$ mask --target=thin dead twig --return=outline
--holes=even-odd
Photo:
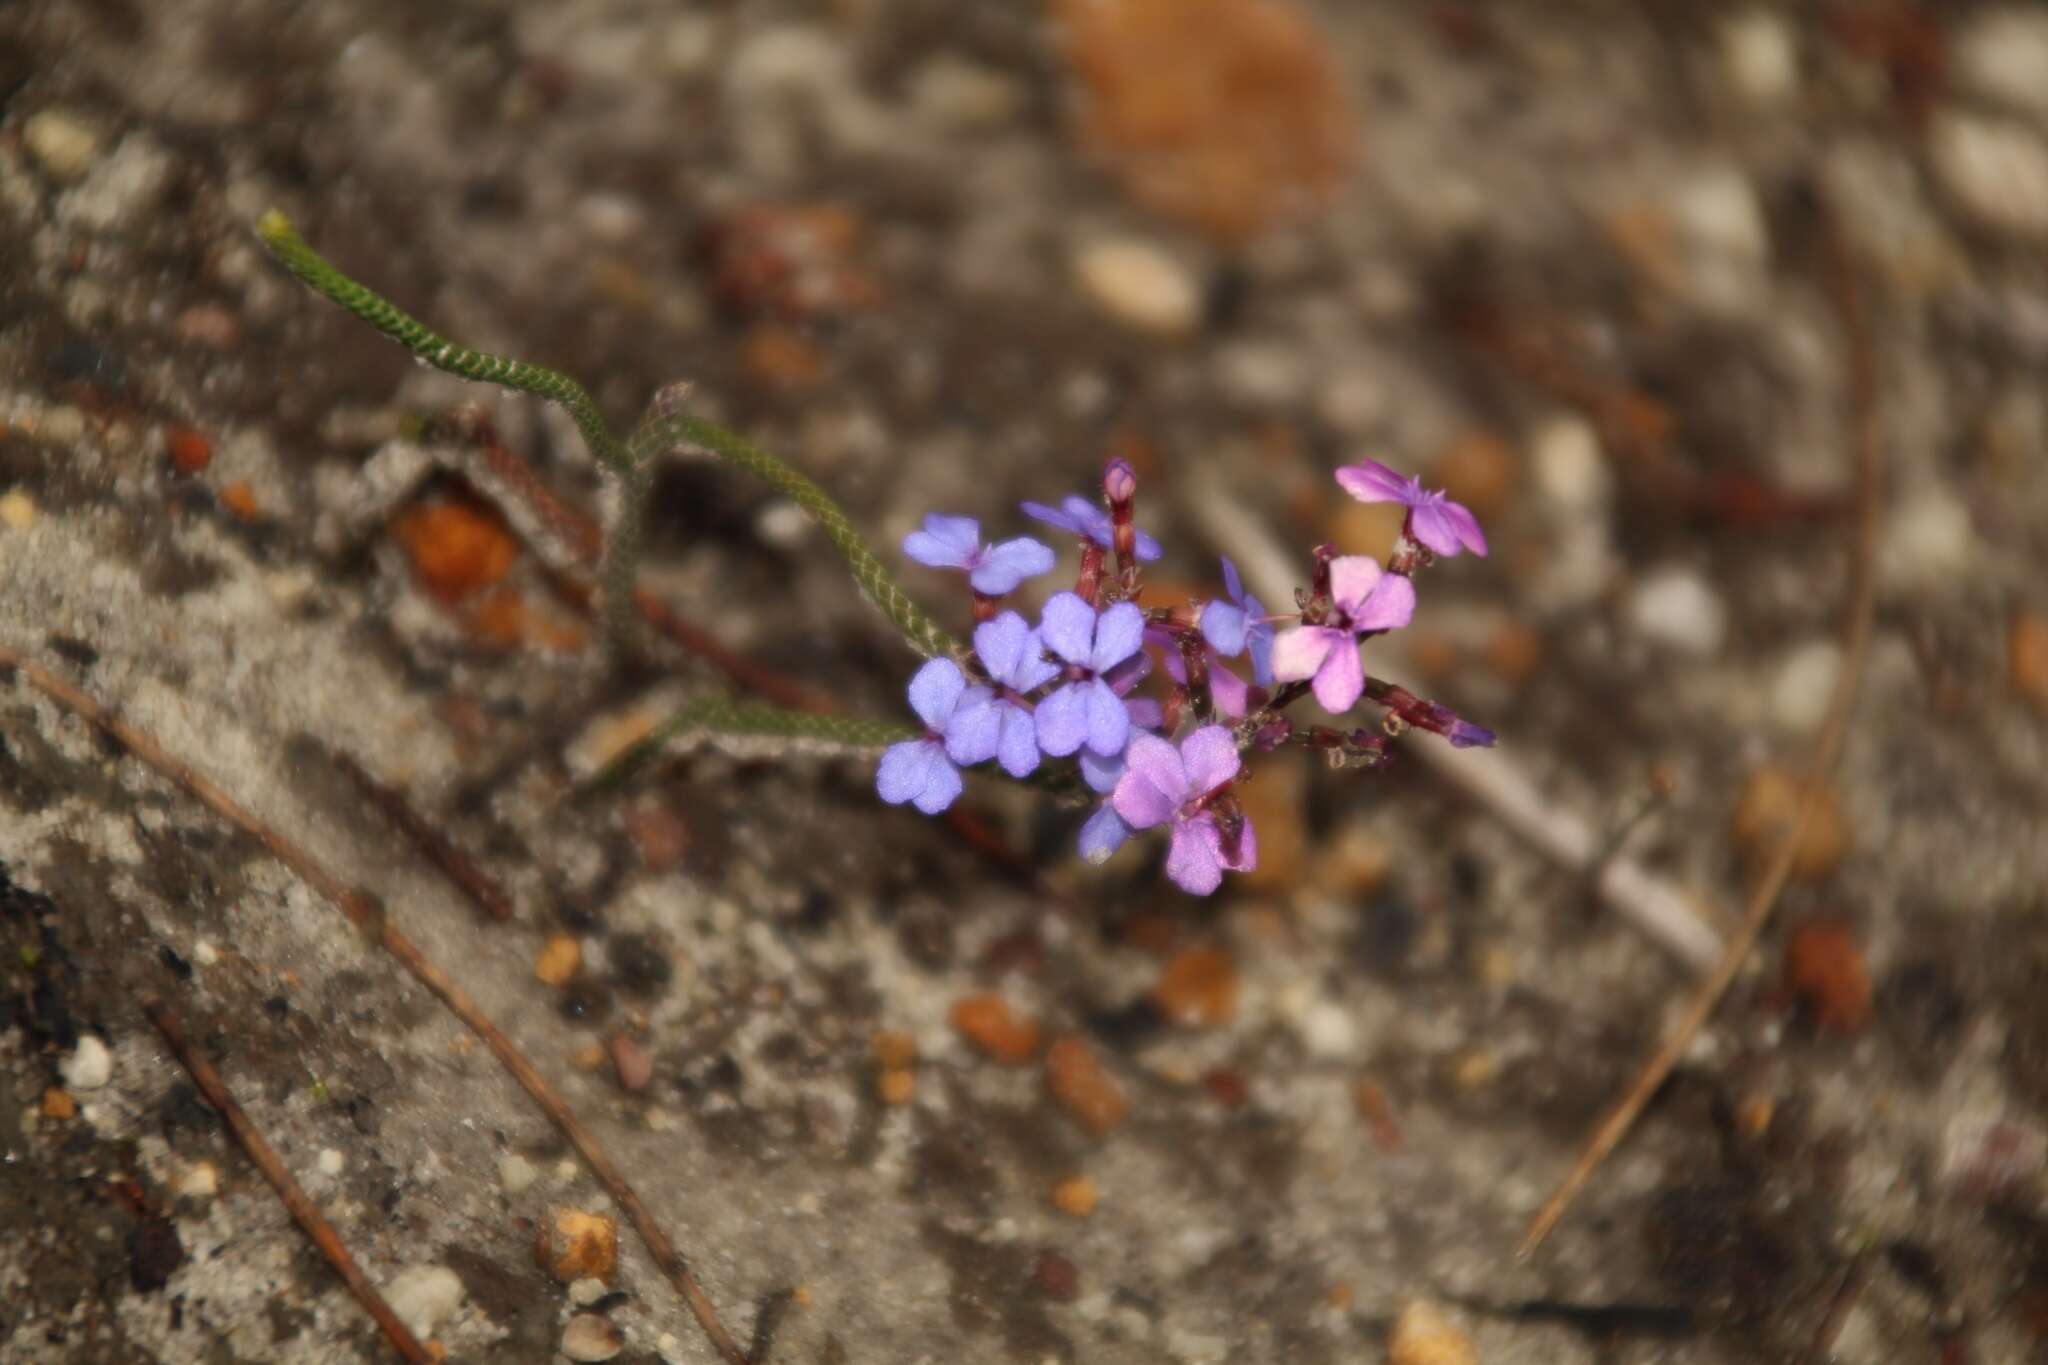
[[[421,853],[476,906],[496,921],[511,920],[514,908],[507,892],[471,856],[415,808],[402,791],[376,778],[352,757],[335,749],[325,750],[330,760]]]
[[[1531,1221],[1515,1253],[1524,1260],[1540,1246],[1605,1157],[1620,1142],[1718,1004],[1751,953],[1789,877],[1824,784],[1844,745],[1875,616],[1875,565],[1880,464],[1876,362],[1860,290],[1845,246],[1831,222],[1829,232],[1831,288],[1849,346],[1851,419],[1857,493],[1849,600],[1844,629],[1844,662],[1814,747],[1803,798],[1796,818],[1750,896],[1741,925],[1712,973],[1697,987],[1676,1027],[1642,1067],[1589,1135],[1569,1173]]]
[[[243,1109],[235,1100],[215,1068],[189,1043],[175,1015],[161,1000],[146,1000],[142,1010],[208,1102],[221,1115],[241,1147],[276,1192],[292,1216],[376,1322],[395,1351],[408,1362],[429,1362],[434,1359],[360,1269],[336,1232],[302,1190]]]
[[[443,1002],[487,1047],[568,1140],[635,1227],[649,1253],[685,1301],[703,1332],[728,1365],[753,1365],[727,1329],[684,1258],[606,1152],[533,1065],[460,987],[436,966],[417,945],[391,923],[377,897],[340,879],[310,854],[241,805],[221,787],[91,697],[5,645],[0,645],[0,671],[17,670],[32,686],[112,737],[155,771],[182,788],[258,842],[337,907],[342,914]]]

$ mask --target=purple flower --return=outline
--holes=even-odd
[[[1083,748],[1079,758],[1079,767],[1084,780],[1090,788],[1106,798],[1082,827],[1078,841],[1079,852],[1085,861],[1095,865],[1106,861],[1129,838],[1132,830],[1115,809],[1111,795],[1125,770],[1125,760],[1121,753],[1106,758]]]
[[[1118,816],[1133,830],[1171,823],[1172,836],[1167,863],[1168,876],[1190,894],[1208,895],[1218,887],[1223,870],[1248,870],[1256,865],[1256,840],[1249,821],[1243,823],[1235,849],[1227,849],[1216,815],[1204,807],[1207,799],[1236,775],[1240,765],[1238,751],[1227,727],[1205,726],[1187,735],[1178,749],[1162,738],[1141,734],[1133,739],[1126,757],[1126,770],[1117,785],[1111,802]]]
[[[1050,571],[1056,559],[1051,548],[1029,537],[1019,537],[991,546],[981,545],[978,522],[974,518],[926,515],[922,529],[906,536],[902,548],[911,559],[930,567],[965,569],[975,591],[988,596],[1001,596],[1014,591],[1024,579]]]
[[[1204,606],[1199,625],[1204,638],[1217,655],[1227,658],[1234,657],[1249,648],[1255,683],[1269,688],[1274,681],[1271,660],[1275,631],[1259,601],[1244,590],[1233,562],[1224,556],[1222,564],[1227,600],[1211,601]]]
[[[924,664],[909,683],[908,696],[912,708],[928,728],[925,736],[890,746],[882,756],[876,779],[877,793],[889,804],[911,803],[926,814],[936,814],[948,808],[962,791],[962,777],[947,753],[948,731],[956,724],[965,706],[977,705],[988,689],[968,687],[962,670],[951,659],[934,659]]]
[[[1119,603],[1100,613],[1071,591],[1052,596],[1043,610],[1039,634],[1045,645],[1066,664],[1069,681],[1037,704],[1035,716],[1038,744],[1048,755],[1065,756],[1085,746],[1099,755],[1121,753],[1130,732],[1130,717],[1120,696],[1103,676],[1138,653],[1144,628],[1143,612],[1131,602]]]
[[[1022,779],[1037,768],[1040,756],[1032,710],[1023,695],[1059,676],[1060,668],[1044,658],[1038,636],[1017,612],[1006,611],[975,628],[974,649],[997,689],[973,689],[982,695],[962,702],[947,732],[947,754],[956,763],[966,766],[995,757],[1011,776]]]
[[[1336,614],[1328,624],[1299,626],[1278,636],[1272,654],[1273,675],[1280,682],[1313,679],[1313,690],[1319,704],[1333,714],[1342,713],[1355,704],[1363,689],[1363,673],[1355,638],[1358,634],[1396,629],[1409,623],[1415,606],[1414,586],[1406,576],[1384,573],[1379,563],[1365,556],[1344,556],[1330,563],[1331,597]]]
[[[1355,498],[1366,503],[1397,502],[1408,508],[1408,527],[1414,539],[1437,554],[1448,558],[1468,549],[1483,557],[1488,553],[1488,545],[1474,515],[1463,505],[1449,500],[1442,490],[1424,490],[1419,477],[1405,478],[1381,463],[1368,459],[1357,464],[1341,467],[1335,472],[1336,482]]]
[[[1022,510],[1036,520],[1089,540],[1104,549],[1113,549],[1114,527],[1110,514],[1079,495],[1068,495],[1058,509],[1031,500],[1021,504]],[[1162,550],[1156,539],[1141,531],[1135,531],[1135,551],[1137,559],[1148,562],[1161,558]]]

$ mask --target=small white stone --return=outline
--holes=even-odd
[[[1979,117],[1950,110],[1936,115],[1928,132],[1931,160],[1938,179],[1959,206],[1985,227],[2017,237],[2048,241],[2048,147],[2034,131],[2014,121]]]
[[[1969,512],[1959,498],[1938,484],[1915,488],[1910,495],[1899,498],[1880,542],[1880,565],[1886,581],[1906,585],[1935,585],[1952,578],[1969,565],[1976,542]]]
[[[82,177],[99,151],[99,136],[87,125],[63,109],[42,110],[29,117],[22,127],[22,143],[45,174],[63,184]]]
[[[595,1277],[582,1277],[569,1284],[568,1293],[571,1302],[578,1307],[587,1307],[601,1299],[609,1292],[603,1280]]]
[[[573,1182],[581,1172],[581,1167],[574,1159],[564,1158],[559,1161],[554,1169],[554,1179],[559,1184],[565,1184]]]
[[[755,519],[755,532],[763,542],[778,549],[789,550],[798,548],[808,536],[812,528],[810,518],[799,505],[787,499],[778,498],[772,500],[757,513]]]
[[[37,508],[29,494],[19,489],[14,489],[0,496],[0,524],[12,530],[25,530],[34,524],[37,517]]]
[[[345,1167],[345,1160],[343,1155],[338,1149],[328,1148],[323,1150],[318,1154],[316,1165],[321,1174],[331,1178],[341,1175]]]
[[[1651,640],[1693,657],[1707,657],[1718,651],[1725,637],[1727,610],[1721,598],[1695,570],[1676,566],[1656,570],[1637,583],[1629,602],[1630,620],[1636,630]]]
[[[1278,408],[1296,405],[1303,397],[1309,377],[1299,352],[1284,344],[1270,341],[1243,340],[1226,344],[1215,352],[1213,361],[1218,387],[1228,397],[1253,408]]]
[[[103,231],[127,225],[155,205],[169,178],[171,167],[170,155],[149,136],[138,133],[125,137],[112,153],[93,167],[87,177],[63,199],[62,209],[68,218],[86,228]]]
[[[1537,486],[1541,493],[1560,510],[1575,515],[1589,513],[1608,500],[1613,484],[1597,433],[1589,422],[1575,415],[1561,415],[1545,421],[1534,434],[1531,445]]]
[[[499,1175],[502,1187],[508,1194],[515,1195],[522,1193],[533,1185],[539,1173],[530,1161],[515,1153],[509,1153],[500,1158]]]
[[[1351,1014],[1337,1003],[1325,1000],[1312,1003],[1301,1019],[1301,1031],[1304,1042],[1311,1055],[1319,1058],[1342,1059],[1352,1055],[1357,1045],[1357,1028]]]
[[[111,1056],[103,1041],[90,1033],[81,1036],[73,1052],[59,1063],[59,1069],[67,1087],[74,1091],[97,1089],[106,1085],[111,1078]]]
[[[677,1362],[681,1360],[682,1345],[680,1341],[674,1334],[665,1332],[658,1337],[655,1345],[658,1354],[667,1362]]]
[[[1797,40],[1791,25],[1782,15],[1763,9],[1746,9],[1724,18],[1719,35],[1721,55],[1731,86],[1745,99],[1759,106],[1777,105],[1796,92],[1799,80]]]
[[[202,966],[212,966],[218,962],[218,953],[214,946],[208,940],[200,940],[195,942],[192,953],[192,959],[195,964]]]
[[[1813,640],[1796,647],[1781,663],[1770,689],[1770,703],[1773,717],[1789,730],[1804,731],[1817,726],[1825,715],[1841,665],[1841,651],[1833,641]]]
[[[1076,277],[1094,301],[1115,319],[1136,328],[1172,336],[1193,331],[1202,313],[1202,291],[1196,278],[1162,247],[1143,239],[1121,238],[1095,241],[1078,250],[1073,263]]]
[[[1744,263],[1760,264],[1768,259],[1770,243],[1763,210],[1749,178],[1736,165],[1716,164],[1699,168],[1676,183],[1669,199],[1675,222],[1689,243],[1699,251]]]
[[[461,1279],[450,1268],[435,1264],[408,1266],[401,1270],[385,1285],[384,1295],[392,1310],[417,1337],[426,1338],[459,1307],[466,1295]]]
[[[218,1191],[218,1171],[210,1162],[200,1161],[185,1168],[174,1187],[178,1196],[199,1200],[212,1198]]]
[[[909,87],[910,103],[920,116],[940,126],[961,132],[999,127],[1013,121],[1024,105],[1024,91],[1018,83],[998,71],[947,53],[924,63],[912,76]]]
[[[1321,385],[1315,399],[1317,415],[1335,431],[1346,436],[1364,436],[1387,415],[1388,395],[1385,386],[1369,373],[1359,368],[1347,366],[1328,376]]]
[[[571,1319],[564,1331],[560,1349],[569,1360],[580,1362],[600,1362],[612,1360],[623,1348],[623,1340],[617,1329],[605,1318],[597,1314],[581,1313]]]
[[[1950,41],[1947,55],[1958,86],[1988,99],[2037,116],[2048,117],[2048,9],[2032,5],[1986,10],[1971,18]]]

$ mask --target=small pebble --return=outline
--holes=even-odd
[[[1832,640],[1814,640],[1795,647],[1778,668],[1769,693],[1773,716],[1780,724],[1793,731],[1808,731],[1819,725],[1830,703],[1841,665],[1841,650]]]
[[[1777,105],[1796,93],[1799,81],[1799,59],[1796,34],[1787,18],[1770,10],[1747,8],[1722,20],[1719,34],[1721,57],[1731,85],[1746,101],[1759,106]]]
[[[1987,9],[1972,16],[1954,35],[1947,50],[1956,85],[1993,101],[2048,120],[2048,11],[2034,4]]]
[[[1056,1302],[1067,1303],[1079,1298],[1080,1280],[1078,1269],[1070,1259],[1054,1251],[1047,1250],[1040,1252],[1034,1265],[1033,1276],[1034,1285],[1043,1296]]]
[[[907,1069],[896,1068],[881,1071],[877,1084],[878,1096],[884,1104],[897,1107],[908,1104],[915,1095],[915,1074]]]
[[[548,1212],[537,1233],[535,1251],[537,1263],[564,1284],[586,1277],[609,1278],[616,1266],[617,1250],[617,1222],[609,1216],[557,1205]]]
[[[211,1199],[218,1192],[218,1170],[211,1162],[198,1161],[185,1168],[174,1187],[176,1194],[181,1197],[198,1200]]]
[[[175,332],[181,340],[222,352],[230,351],[240,344],[243,335],[241,323],[234,313],[219,304],[197,304],[180,313],[174,324]]]
[[[1478,1355],[1471,1341],[1434,1305],[1426,1301],[1415,1301],[1406,1306],[1395,1321],[1388,1342],[1388,1365],[1477,1365]]]
[[[915,1038],[907,1032],[890,1030],[877,1030],[870,1041],[876,1061],[883,1068],[889,1070],[907,1069],[915,1063],[917,1052]]]
[[[2021,123],[1949,110],[1935,115],[1928,129],[1928,149],[1937,178],[1962,210],[1987,229],[2030,241],[2048,241],[2048,145],[2037,132]]]
[[[196,965],[204,967],[215,965],[218,961],[218,951],[208,940],[198,940],[193,944],[192,960]]]
[[[1872,1011],[1872,986],[1861,947],[1850,924],[1831,916],[1813,916],[1801,922],[1788,937],[1785,953],[1785,981],[1824,1030],[1849,1036],[1860,1032],[1868,1025]]]
[[[441,1265],[429,1264],[406,1267],[384,1285],[384,1297],[396,1315],[420,1338],[430,1338],[437,1327],[449,1317],[463,1301],[466,1292],[461,1280],[453,1270]]]
[[[12,530],[25,530],[32,526],[37,518],[37,507],[28,493],[19,489],[14,489],[0,496],[0,524]]]
[[[1122,1089],[1102,1064],[1093,1046],[1081,1035],[1071,1034],[1056,1039],[1046,1053],[1046,1077],[1050,1094],[1082,1128],[1100,1137],[1120,1126],[1128,1115],[1129,1103]]]
[[[1952,491],[1937,485],[1915,488],[1910,496],[1899,498],[1881,534],[1879,555],[1882,574],[1888,586],[1945,587],[1977,561],[1978,541],[1967,507]]]
[[[601,1362],[611,1360],[622,1351],[624,1343],[621,1334],[605,1317],[596,1314],[582,1313],[573,1317],[565,1328],[560,1345],[562,1355],[575,1362]]]
[[[73,1052],[59,1063],[59,1070],[69,1088],[74,1091],[95,1089],[105,1086],[111,1078],[111,1056],[105,1044],[95,1035],[87,1034],[81,1036]]]
[[[1806,789],[1802,778],[1783,768],[1769,765],[1753,773],[1739,798],[1731,827],[1740,852],[1755,866],[1764,866],[1791,831]],[[1846,854],[1849,842],[1849,829],[1838,796],[1830,786],[1818,793],[1814,812],[1806,827],[1793,864],[1793,875],[1808,880],[1818,879],[1834,869]]]
[[[1162,247],[1138,238],[1099,240],[1080,249],[1074,259],[1074,273],[1090,297],[1112,317],[1132,327],[1164,335],[1180,335],[1194,331],[1202,314],[1202,290],[1197,279]]]
[[[213,453],[212,443],[206,435],[193,427],[182,425],[171,425],[164,429],[165,451],[174,469],[180,474],[195,475],[204,472],[210,463]]]
[[[445,499],[430,501],[407,509],[392,525],[392,535],[406,551],[424,588],[445,603],[453,604],[502,579],[520,553],[518,543],[496,514],[470,503]]]
[[[1234,1015],[1238,983],[1235,963],[1229,954],[1219,949],[1194,947],[1182,950],[1167,963],[1152,991],[1152,999],[1168,1020],[1185,1027],[1207,1027],[1225,1023]]]
[[[991,994],[964,997],[954,1003],[951,1013],[952,1026],[987,1057],[1005,1065],[1017,1066],[1028,1063],[1037,1052],[1040,1031],[1033,1020],[1018,1015],[1003,997]]]
[[[574,1281],[569,1285],[568,1296],[571,1302],[578,1307],[588,1307],[604,1297],[609,1291],[604,1281],[594,1277],[585,1277]]]
[[[514,1195],[522,1193],[533,1185],[538,1176],[538,1172],[531,1162],[516,1153],[507,1153],[499,1160],[499,1176],[502,1188],[509,1194]]]
[[[909,78],[909,103],[923,120],[954,131],[973,131],[994,128],[1013,121],[1025,106],[1027,92],[1019,82],[996,70],[949,54],[942,54],[922,64]]]
[[[321,1174],[330,1177],[337,1177],[342,1174],[345,1166],[345,1160],[343,1155],[338,1149],[328,1148],[320,1152],[316,1160],[316,1165]]]
[[[607,1045],[620,1087],[630,1093],[645,1089],[652,1079],[654,1060],[648,1049],[627,1035],[621,1034],[612,1037]]]
[[[71,1095],[65,1090],[59,1087],[48,1087],[44,1092],[41,1103],[41,1112],[44,1117],[56,1120],[69,1120],[77,1115],[77,1104]]]
[[[1561,511],[1575,516],[1590,513],[1607,501],[1612,492],[1612,478],[1596,431],[1590,423],[1575,414],[1550,418],[1539,427],[1531,439],[1531,452],[1538,491]]]
[[[255,522],[261,515],[260,505],[251,486],[246,481],[235,481],[227,484],[219,490],[218,498],[222,506],[243,522]]]
[[[2048,713],[2048,616],[2033,612],[2024,612],[2013,620],[2007,639],[2007,660],[2010,679],[2017,691],[2039,710]]]
[[[1695,570],[1674,566],[1653,571],[1636,585],[1628,603],[1631,623],[1640,634],[1675,651],[1696,658],[1710,657],[1720,649],[1727,630],[1727,610],[1721,598]]]
[[[563,931],[551,936],[544,944],[535,961],[534,974],[544,984],[554,987],[566,985],[575,975],[581,964],[582,952],[579,939],[574,935]]]
[[[1069,1216],[1084,1218],[1090,1215],[1098,1203],[1099,1192],[1095,1183],[1089,1176],[1082,1174],[1063,1179],[1056,1183],[1052,1191],[1051,1199],[1055,1207]]]
[[[1336,1002],[1320,1000],[1311,1004],[1301,1016],[1300,1029],[1303,1042],[1312,1056],[1333,1059],[1348,1059],[1355,1053],[1358,1041],[1356,1025],[1350,1013]]]
[[[75,181],[83,176],[99,152],[100,138],[88,125],[64,110],[47,109],[30,116],[22,126],[22,144],[44,173],[61,184]]]

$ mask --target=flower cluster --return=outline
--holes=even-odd
[[[1137,831],[1168,830],[1167,874],[1190,894],[1211,894],[1227,871],[1247,871],[1257,863],[1256,832],[1233,791],[1249,754],[1297,743],[1324,752],[1334,764],[1375,765],[1385,757],[1389,737],[1411,726],[1441,736],[1456,747],[1492,745],[1492,733],[1363,670],[1360,647],[1370,638],[1408,625],[1417,604],[1413,574],[1439,556],[1488,553],[1485,538],[1470,510],[1370,459],[1336,471],[1337,483],[1361,502],[1397,502],[1407,509],[1402,534],[1387,562],[1315,549],[1313,587],[1297,593],[1297,612],[1274,615],[1244,588],[1234,563],[1221,560],[1222,596],[1173,606],[1144,604],[1140,565],[1160,558],[1160,543],[1134,525],[1136,477],[1128,462],[1113,458],[1104,469],[1102,505],[1075,494],[1056,506],[1024,502],[1024,513],[1077,539],[1081,560],[1073,589],[1051,593],[1032,622],[1002,601],[1056,564],[1054,549],[1028,536],[986,545],[973,518],[933,515],[903,541],[904,553],[923,565],[966,573],[977,620],[970,655],[927,661],[909,683],[909,700],[926,733],[886,750],[875,783],[883,800],[935,814],[947,809],[963,790],[962,770],[991,761],[1011,778],[1035,780],[1095,805],[1079,834],[1080,852],[1093,863],[1107,858]],[[1308,695],[1334,718],[1365,700],[1383,708],[1380,726],[1349,729],[1295,720],[1287,710]],[[1137,690],[1156,670],[1165,684],[1159,696]]]

